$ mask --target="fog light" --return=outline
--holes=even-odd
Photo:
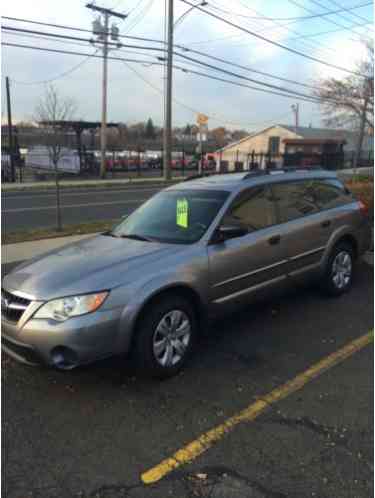
[[[58,346],[53,349],[51,353],[51,358],[53,364],[56,368],[66,370],[71,369],[77,366],[78,361],[77,360],[77,356],[74,351],[66,347],[62,346]]]

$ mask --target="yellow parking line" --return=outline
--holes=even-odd
[[[272,404],[286,397],[292,393],[300,389],[306,384],[326,371],[330,368],[336,365],[363,348],[372,342],[374,337],[374,332],[371,331],[346,345],[337,351],[324,358],[291,380],[262,397],[237,414],[231,417],[221,424],[203,434],[178,451],[171,457],[164,460],[159,464],[142,474],[141,478],[144,484],[151,484],[156,482],[175,469],[185,464],[190,462],[209,449],[212,445],[234,429],[239,423],[253,421]]]

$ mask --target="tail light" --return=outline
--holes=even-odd
[[[360,201],[359,199],[358,204],[359,209],[363,216],[367,217],[369,213],[367,205],[361,200]]]

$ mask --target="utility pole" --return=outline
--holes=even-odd
[[[8,125],[8,132],[9,152],[11,171],[11,178],[12,182],[16,182],[15,173],[14,155],[13,140],[13,133],[12,122],[11,107],[10,90],[9,77],[6,77],[6,87],[7,103]]]
[[[110,9],[97,6],[93,3],[88,3],[86,7],[103,15],[104,19],[104,24],[101,23],[100,19],[96,19],[93,24],[93,33],[98,36],[97,41],[102,45],[103,59],[102,92],[102,108],[101,131],[101,154],[100,177],[104,179],[106,172],[106,159],[107,137],[107,97],[108,75],[108,58],[109,46],[112,45],[109,41],[109,34],[112,40],[118,40],[119,31],[116,26],[112,25],[111,34],[109,31],[109,20],[112,16],[124,20],[127,16],[127,15],[116,12]],[[118,49],[122,44],[118,43],[116,45]]]
[[[365,80],[364,87],[363,106],[361,115],[360,120],[360,125],[358,139],[355,153],[354,158],[354,162],[353,167],[355,170],[358,166],[360,160],[363,142],[366,122],[367,111],[373,84],[373,80],[374,79],[370,78]]]
[[[167,69],[166,105],[165,120],[164,126],[163,143],[164,154],[163,159],[164,179],[168,181],[171,177],[171,160],[172,156],[171,152],[172,144],[172,85],[173,73],[172,75],[173,52],[173,19],[174,15],[173,10],[173,0],[168,0],[168,24]]]
[[[291,107],[293,112],[295,116],[295,131],[297,134],[297,130],[299,126],[299,104],[297,103],[298,104],[293,104]]]
[[[203,172],[203,145],[202,134],[203,136],[202,130],[202,126],[199,127],[200,142],[199,140],[200,146],[199,144],[200,152],[200,158],[198,166],[198,173],[200,176]]]

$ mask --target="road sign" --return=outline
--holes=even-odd
[[[197,118],[197,124],[201,126],[204,125],[206,125],[208,122],[208,116],[207,116],[202,113],[198,113]]]

